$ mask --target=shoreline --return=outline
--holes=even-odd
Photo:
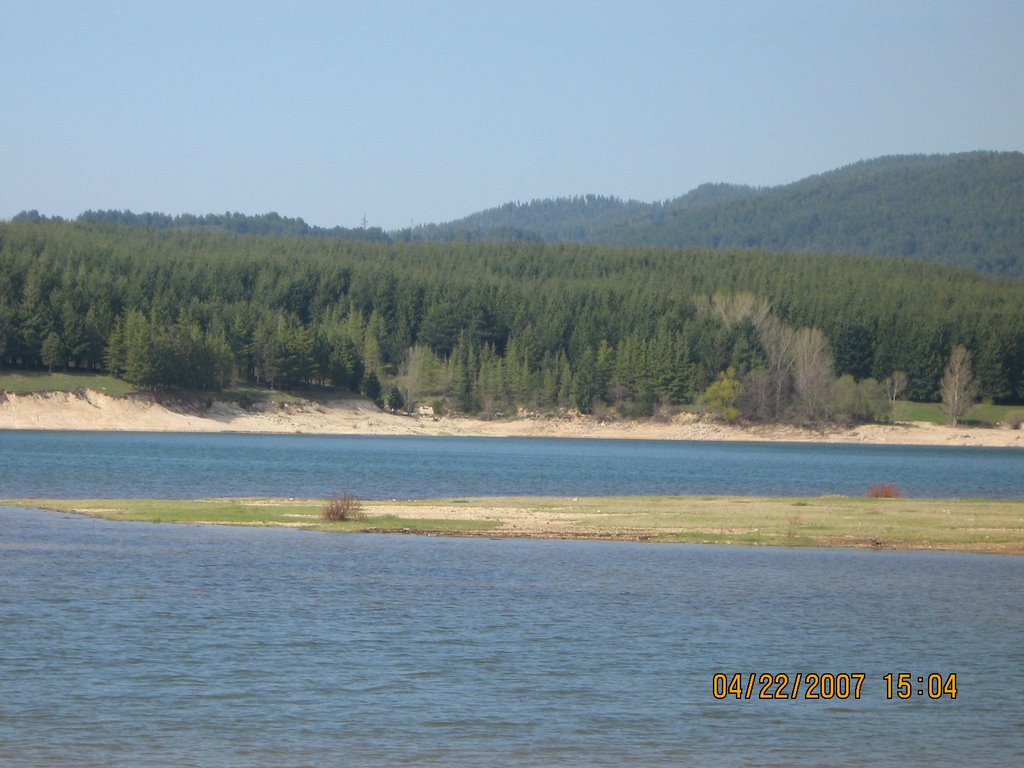
[[[1024,555],[1024,500],[877,498],[858,497],[634,496],[624,497],[492,497],[360,502],[362,518],[328,523],[321,515],[325,500],[308,499],[242,498],[184,500],[132,499],[16,499],[0,500],[0,505],[26,507],[114,520],[172,524],[283,527],[338,533],[380,533],[508,539],[586,540],[719,545],[946,551],[986,554]]]
[[[217,400],[201,403],[196,399],[146,393],[117,397],[87,389],[76,392],[52,392],[25,394],[0,393],[0,430],[169,432],[196,433],[220,432],[262,434],[475,436],[714,441],[737,441],[1001,447],[1024,447],[1024,430],[1017,429],[936,425],[926,422],[864,425],[818,431],[785,425],[729,425],[696,414],[681,413],[668,420],[606,420],[584,415],[546,416],[531,415],[489,420],[464,416],[398,415],[381,411],[361,398],[299,399],[244,408],[236,402]]]

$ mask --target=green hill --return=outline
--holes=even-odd
[[[447,224],[424,226],[392,234],[402,240],[546,240],[618,245],[698,246],[716,248],[745,247],[784,252],[842,252],[905,257],[970,268],[995,275],[1024,277],[1024,153],[973,152],[964,154],[895,156],[865,161],[782,186],[766,188],[707,183],[678,198],[662,203],[644,203],[591,195],[503,205]]]
[[[495,414],[547,408],[612,409],[629,416],[703,402],[711,386],[740,390],[736,405],[752,418],[804,421],[870,418],[876,401],[889,402],[877,384],[897,372],[906,374],[906,396],[919,401],[937,401],[945,367],[955,344],[971,350],[979,397],[1004,405],[1024,400],[1024,283],[920,261],[828,254],[777,253],[748,249],[631,247],[529,242],[366,242],[326,238],[254,236],[202,229],[160,230],[103,222],[20,221],[0,224],[0,369],[102,372],[122,376],[135,386],[213,389],[240,382],[284,388],[331,385],[395,403],[395,387],[405,403],[441,401],[446,408]]]
[[[171,215],[112,210],[83,212],[76,220],[81,223],[117,223],[154,229],[221,231],[236,234],[382,242],[403,241],[569,242],[621,246],[748,248],[776,252],[867,254],[930,261],[1004,277],[1024,278],[1024,154],[1017,152],[976,152],[956,154],[891,156],[860,162],[782,186],[759,188],[734,184],[704,184],[675,199],[655,204],[592,194],[501,205],[448,223],[430,224],[388,233],[378,228],[321,228],[274,213],[246,215],[240,213]],[[51,221],[34,210],[16,215],[15,222]]]

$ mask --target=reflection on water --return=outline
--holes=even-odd
[[[395,766],[923,765],[957,763],[985,766],[1021,763],[1022,721],[1012,693],[1024,685],[1023,558],[947,554],[804,550],[321,534],[290,530],[116,523],[30,510],[0,509],[0,763],[19,766]],[[715,672],[865,672],[860,701],[715,701],[710,690]],[[882,674],[958,673],[958,699],[887,701]]]

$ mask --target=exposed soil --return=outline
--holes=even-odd
[[[782,425],[737,426],[720,423],[692,414],[680,414],[669,420],[603,420],[588,416],[522,416],[517,418],[488,420],[464,417],[407,416],[384,413],[363,399],[301,400],[279,404],[262,403],[248,409],[229,401],[202,402],[196,399],[152,394],[139,394],[118,398],[84,389],[76,393],[60,392],[18,395],[0,393],[0,429],[114,431],[292,433],[362,435],[429,435],[578,437],[592,438],[800,442],[1024,447],[1024,431],[1005,428],[950,427],[921,422],[890,425],[865,425],[854,428],[817,431]]]

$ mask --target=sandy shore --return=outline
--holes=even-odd
[[[424,435],[577,437],[632,439],[772,441],[1017,447],[1024,448],[1024,431],[998,428],[954,428],[921,422],[892,425],[866,425],[850,429],[817,431],[777,425],[749,427],[724,425],[692,414],[681,414],[668,421],[603,421],[587,416],[544,417],[492,420],[457,417],[406,416],[383,413],[363,399],[306,400],[244,409],[234,403],[215,401],[209,406],[165,395],[141,394],[120,398],[84,389],[76,393],[60,392],[16,395],[0,393],[0,429],[49,430],[285,433],[364,435]]]

